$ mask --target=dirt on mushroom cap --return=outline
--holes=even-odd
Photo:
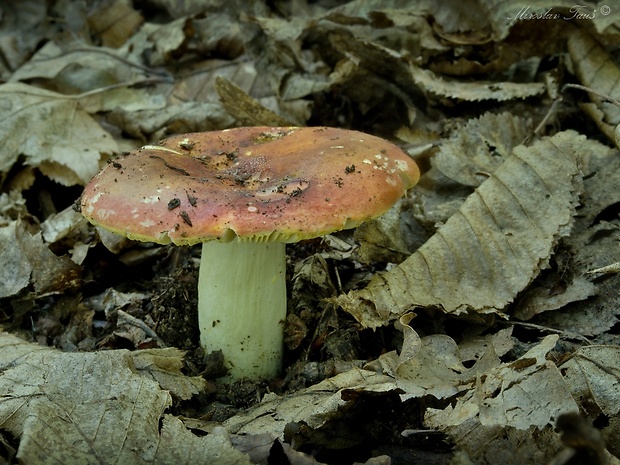
[[[327,127],[309,128],[248,127],[175,136],[121,156],[110,163],[86,186],[81,201],[82,212],[92,223],[137,240],[165,243],[192,244],[209,240],[230,241],[237,237],[241,240],[293,242],[356,226],[387,211],[402,194],[417,182],[419,174],[416,164],[398,147],[380,138],[359,132]]]

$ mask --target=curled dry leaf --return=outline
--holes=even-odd
[[[541,83],[489,82],[462,82],[443,79],[431,71],[417,66],[410,62],[410,72],[414,81],[420,88],[437,96],[444,97],[466,101],[473,101],[492,100],[503,101],[517,99],[523,99],[534,96],[543,94],[546,90],[545,85]]]
[[[587,146],[582,148],[581,157],[585,162],[582,167],[584,174],[584,191],[574,228],[570,235],[562,240],[564,250],[570,250],[568,257],[564,252],[554,257],[556,269],[542,275],[520,297],[518,307],[519,317],[526,318],[537,312],[535,323],[582,336],[600,336],[618,323],[619,301],[617,275],[591,275],[589,271],[620,261],[620,248],[618,244],[620,225],[617,220],[618,207],[620,203],[620,191],[616,186],[620,185],[620,158],[617,150],[589,138]],[[538,313],[568,303],[559,311]],[[569,304],[566,299],[579,300]],[[581,300],[593,293],[592,297]]]
[[[55,181],[64,185],[86,184],[99,169],[99,161],[102,153],[112,154],[118,151],[117,144],[110,134],[101,127],[89,114],[82,110],[78,101],[70,97],[35,87],[19,83],[0,84],[0,105],[2,105],[4,117],[0,125],[0,137],[4,142],[0,148],[0,176],[4,177],[17,160],[20,154],[26,155],[26,164],[38,167],[42,172]]]
[[[582,84],[616,100],[620,100],[620,70],[607,52],[592,36],[581,30],[576,30],[570,37],[568,43],[568,50],[577,76]],[[608,138],[615,143],[615,131],[620,121],[620,107],[595,94],[590,93],[590,98],[595,105],[583,105],[584,109]]]
[[[83,353],[63,353],[56,350],[28,343],[16,337],[0,333],[0,385],[3,395],[0,405],[0,423],[4,429],[20,439],[17,458],[20,462],[41,464],[62,463],[104,464],[121,463],[143,464],[198,463],[250,464],[246,455],[234,449],[228,437],[217,434],[199,438],[188,431],[180,420],[163,412],[172,404],[171,395],[157,382],[164,382],[166,388],[178,393],[181,398],[201,388],[205,382],[200,377],[188,378],[181,375],[178,369],[181,352],[174,349],[129,352],[124,350]]]
[[[479,118],[470,120],[455,131],[448,140],[442,144],[439,151],[432,160],[434,166],[447,177],[464,185],[477,187],[510,156],[512,149],[523,142],[531,130],[531,124],[524,119],[507,113],[498,114],[487,113]]]
[[[558,335],[550,335],[514,362],[505,364],[479,372],[475,378],[471,380],[470,389],[458,399],[455,405],[451,405],[442,410],[428,409],[424,419],[429,426],[443,429],[449,426],[457,426],[470,419],[477,417],[480,425],[487,426],[495,425],[513,427],[519,429],[527,429],[532,426],[543,427],[551,425],[561,413],[578,411],[578,407],[573,398],[567,384],[554,364],[546,359],[546,355],[555,345],[558,339]]]
[[[569,233],[581,184],[581,175],[578,164],[578,154],[587,140],[573,131],[566,131],[540,141],[530,147],[518,146],[507,160],[465,202],[459,210],[417,251],[401,264],[388,272],[374,277],[366,288],[338,297],[338,303],[366,327],[376,327],[398,317],[412,307],[438,307],[449,313],[469,311],[480,313],[501,312],[536,276],[546,265],[558,239]]]
[[[593,401],[606,416],[616,416],[620,410],[620,391],[618,387],[620,383],[620,346],[602,346],[594,345],[580,348],[575,354],[572,359],[562,365],[562,369],[575,397],[583,403],[589,399]]]
[[[81,268],[66,256],[58,256],[51,252],[47,245],[43,242],[40,231],[33,236],[27,229],[25,223],[21,220],[16,220],[4,227],[0,228],[0,261],[3,265],[0,269],[0,298],[14,296],[31,285],[36,294],[58,293],[77,286],[80,281]]]
[[[283,437],[286,426],[290,423],[304,422],[310,428],[317,429],[323,426],[331,419],[337,417],[339,410],[355,400],[344,400],[343,391],[352,390],[358,392],[387,392],[396,389],[392,377],[367,370],[354,368],[310,387],[285,396],[278,396],[274,394],[267,394],[259,404],[228,419],[224,424],[228,431],[235,434],[255,434],[272,433],[279,437]]]
[[[276,113],[266,108],[259,102],[247,94],[239,87],[232,82],[224,78],[218,77],[216,80],[216,88],[225,109],[243,126],[275,126],[286,127],[295,125]]]

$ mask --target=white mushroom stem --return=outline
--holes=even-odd
[[[236,240],[229,243],[213,241],[203,243],[198,288],[199,325],[202,345],[206,353],[222,349],[225,363],[229,369],[228,380],[245,379],[265,379],[277,376],[281,368],[283,349],[283,328],[286,310],[285,244],[278,242],[244,242]]]

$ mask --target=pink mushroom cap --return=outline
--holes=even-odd
[[[192,244],[212,240],[229,241],[236,238],[240,240],[293,242],[356,226],[369,219],[382,215],[419,179],[419,171],[414,161],[398,147],[380,138],[355,131],[324,127],[246,127],[220,131],[193,133],[173,137],[122,155],[105,166],[86,187],[81,198],[81,209],[84,216],[95,225],[136,240],[161,243]]]

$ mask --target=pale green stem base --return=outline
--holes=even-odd
[[[277,376],[281,368],[283,349],[283,328],[286,311],[285,244],[278,242],[260,243],[235,241],[228,243],[213,241],[203,243],[198,290],[199,324],[202,346],[206,353],[222,349],[226,365],[229,369],[228,380],[244,379],[268,379]]]

